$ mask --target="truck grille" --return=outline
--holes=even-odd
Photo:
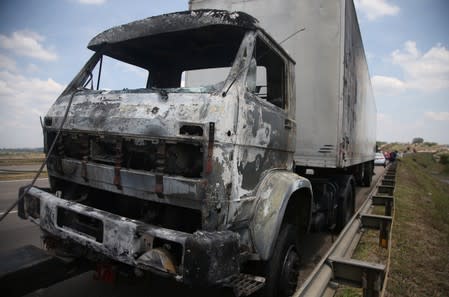
[[[178,175],[186,177],[201,177],[203,172],[203,146],[199,143],[186,143],[182,142],[168,143],[161,141],[142,139],[127,138],[112,136],[101,136],[78,133],[65,133],[59,138],[57,148],[54,153],[57,157],[65,157],[80,160],[117,166],[118,165],[123,168],[139,170],[152,171],[163,174],[174,175]],[[47,137],[47,148],[51,143],[54,138],[54,133],[50,132]]]

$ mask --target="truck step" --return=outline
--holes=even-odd
[[[248,274],[240,273],[240,275],[232,280],[227,286],[232,288],[234,293],[236,297],[244,296],[248,296],[262,288],[265,284],[265,277],[256,276]]]

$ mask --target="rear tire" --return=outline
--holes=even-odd
[[[364,165],[364,173],[363,177],[362,184],[364,187],[368,187],[371,185],[373,173],[373,163],[371,162],[366,162]]]
[[[339,232],[344,228],[351,218],[354,213],[354,194],[353,187],[349,184],[348,184],[339,199],[338,204],[338,209],[336,227],[335,231]]]
[[[283,297],[292,296],[296,289],[299,275],[300,259],[300,253],[298,252],[297,235],[296,230],[292,224],[286,224],[281,227],[281,229],[277,239],[271,259],[266,263],[265,270],[266,283],[261,292],[263,296]]]
[[[355,165],[355,170],[353,173],[355,180],[358,186],[362,186],[365,178],[365,168],[366,168],[364,163],[360,163],[362,164]]]

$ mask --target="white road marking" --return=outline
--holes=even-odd
[[[13,210],[12,212],[11,210],[9,214],[13,213],[17,213],[18,211],[17,210]],[[0,212],[0,216],[4,214],[6,212]]]

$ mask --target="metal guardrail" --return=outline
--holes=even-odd
[[[393,163],[388,166],[383,176],[377,182],[374,188],[368,195],[367,199],[342,231],[331,247],[321,260],[307,279],[293,296],[296,297],[304,297],[333,296],[337,287],[342,284],[363,288],[363,297],[374,297],[383,296],[385,291],[387,275],[389,267],[390,252],[389,251],[387,265],[355,260],[351,258],[359,242],[362,235],[360,229],[379,229],[379,245],[390,250],[391,242],[391,230],[394,214],[394,192],[397,164]],[[381,205],[385,206],[385,215],[373,215],[368,212],[373,205]]]

